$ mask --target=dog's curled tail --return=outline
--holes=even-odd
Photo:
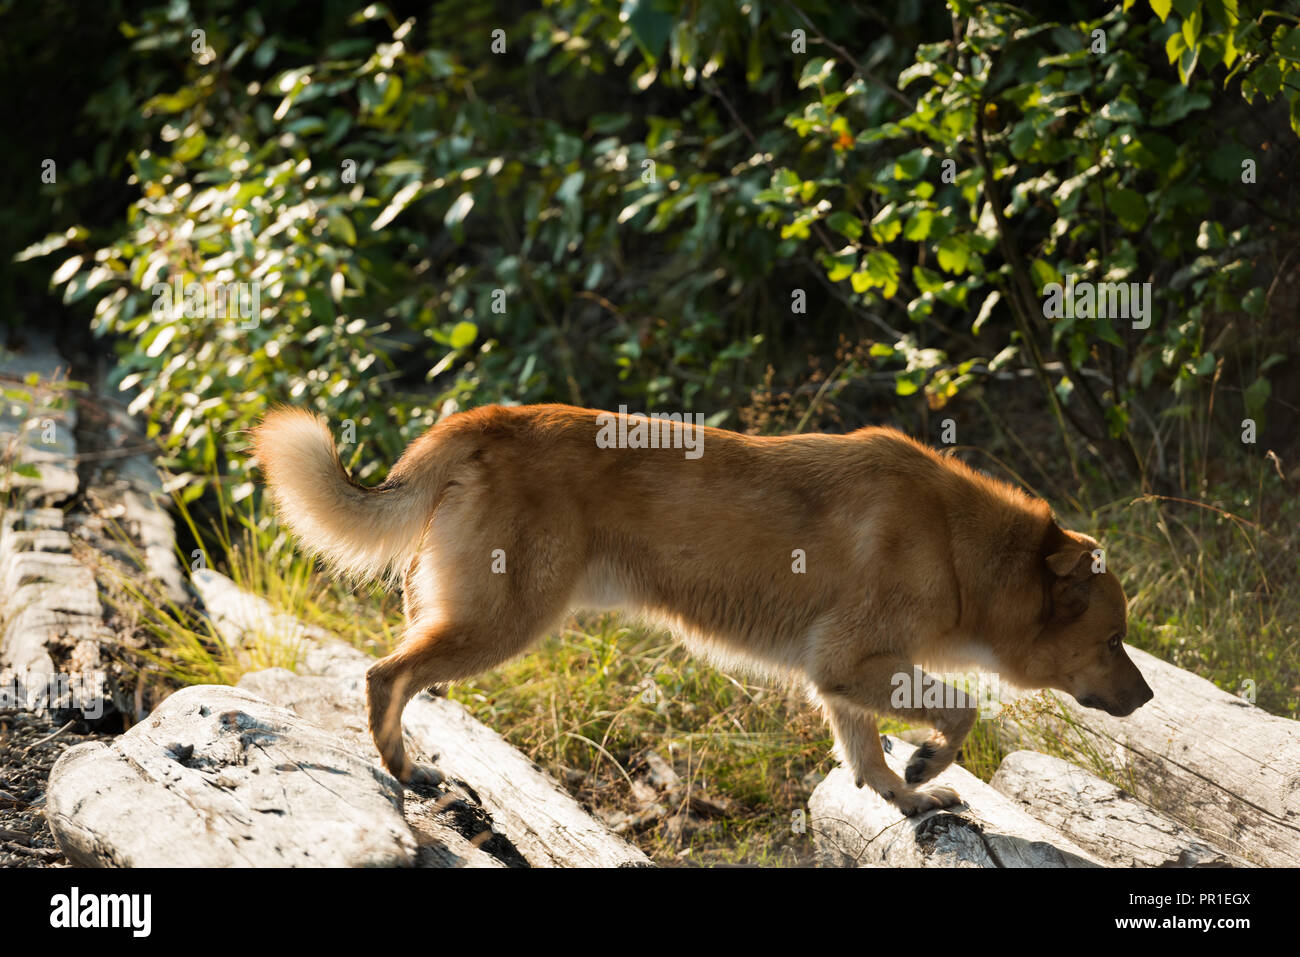
[[[281,407],[270,411],[253,433],[253,447],[279,518],[309,551],[323,557],[338,574],[361,581],[396,575],[418,548],[424,529],[438,498],[439,476],[420,474],[438,466],[436,455],[418,455],[411,461],[398,461],[387,482],[369,489],[354,482],[339,459],[330,430],[322,418],[300,409]]]

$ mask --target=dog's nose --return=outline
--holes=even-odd
[[[1127,698],[1126,702],[1113,709],[1106,709],[1113,715],[1119,717],[1127,717],[1154,697],[1154,692],[1144,681],[1142,687],[1133,697]]]

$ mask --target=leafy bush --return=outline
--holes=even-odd
[[[1156,418],[1191,414],[1188,399],[1228,369],[1244,392],[1228,414],[1262,420],[1270,389],[1265,373],[1290,349],[1266,321],[1268,287],[1283,251],[1269,241],[1270,231],[1288,217],[1280,196],[1260,184],[1282,172],[1269,158],[1268,132],[1244,126],[1258,117],[1204,75],[1217,66],[1248,100],[1278,94],[1280,76],[1292,73],[1300,28],[1263,29],[1271,14],[1239,18],[1236,4],[1211,3],[1153,4],[1160,19],[1137,19],[1127,4],[1077,24],[1037,21],[1015,7],[954,2],[955,37],[919,46],[896,86],[911,112],[896,121],[880,121],[862,67],[848,55],[811,59],[799,81],[813,96],[785,122],[811,146],[797,167],[780,169],[762,195],[785,234],[807,238],[819,224],[837,237],[819,256],[831,281],[846,282],[867,308],[905,300],[902,332],[873,351],[899,368],[898,394],[923,391],[931,409],[940,409],[983,374],[1017,362],[1035,370],[1056,415],[1128,465],[1131,478],[1167,474],[1166,463],[1148,461],[1167,430]],[[1123,323],[1099,309],[1056,309],[1044,290],[1078,281],[1152,284],[1155,316]],[[1291,125],[1300,133],[1300,99],[1291,91]]]
[[[1090,20],[1091,4],[1067,4],[1042,21],[1010,6],[951,1],[946,11],[906,1],[872,14],[832,5],[559,1],[509,17],[492,3],[435,3],[428,17],[330,2],[305,26],[289,6],[239,13],[231,3],[175,1],[122,26],[151,95],[125,118],[120,95],[95,104],[99,121],[138,139],[128,158],[139,197],[100,249],[84,229],[55,234],[23,255],[71,252],[54,273],[67,302],[95,301],[93,329],[119,342],[119,377],[183,467],[208,472],[226,440],[278,399],[321,408],[378,447],[371,470],[448,409],[485,402],[557,400],[596,405],[705,407],[726,422],[766,373],[864,339],[906,408],[914,396],[936,411],[1006,369],[1032,369],[1057,417],[1140,478],[1167,474],[1166,446],[1184,418],[1207,415],[1205,387],[1222,379],[1241,395],[1224,415],[1264,417],[1269,369],[1287,348],[1271,324],[1267,282],[1277,272],[1286,196],[1242,181],[1242,161],[1255,160],[1259,185],[1282,170],[1263,148],[1282,129],[1262,103],[1284,97],[1299,128],[1295,19],[1226,1],[1114,5]],[[1157,318],[1145,330],[1093,315],[1044,316],[1042,287],[1069,280],[1153,283]],[[256,325],[159,300],[160,289],[255,282],[261,311]],[[841,365],[841,377],[865,374],[857,361]]]

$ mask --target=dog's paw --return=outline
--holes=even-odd
[[[413,762],[408,764],[404,778],[403,783],[409,787],[436,787],[444,781],[444,775],[430,765],[424,764],[418,764]]]
[[[917,747],[905,768],[904,777],[908,784],[918,784],[930,779],[939,772],[938,763],[933,760],[938,752],[938,746],[928,739]]]
[[[955,790],[947,787],[936,787],[928,790],[916,790],[895,796],[894,803],[905,816],[911,817],[931,811],[955,806],[963,803]]]

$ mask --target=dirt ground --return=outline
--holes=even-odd
[[[55,761],[67,748],[84,741],[110,739],[112,734],[90,732],[84,723],[48,713],[39,715],[26,711],[2,710],[0,714],[0,867],[35,867],[68,866],[68,861],[58,849],[45,817],[45,794],[48,775]]]

